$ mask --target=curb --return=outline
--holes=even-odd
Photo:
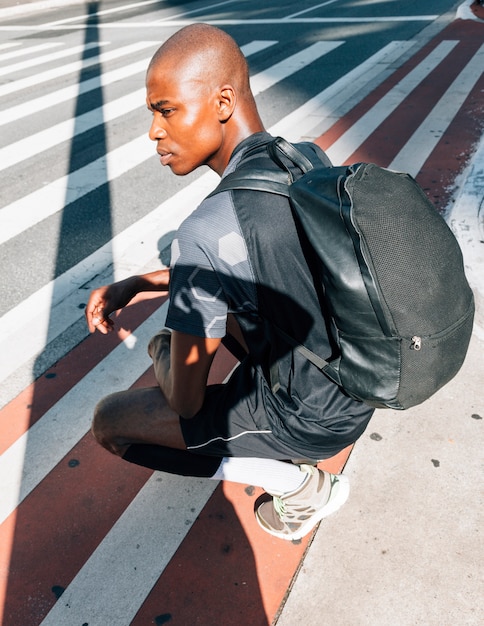
[[[482,192],[484,188],[484,137],[483,135],[470,162],[461,176],[461,181],[456,181],[458,192],[454,205],[450,207],[446,218],[460,245],[463,254],[466,273],[476,301],[476,310],[474,326],[474,332],[483,341],[484,339],[484,203]]]

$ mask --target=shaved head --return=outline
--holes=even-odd
[[[252,134],[263,131],[263,127],[250,86],[248,65],[244,56],[235,41],[226,32],[206,24],[198,23],[184,28],[177,32],[160,47],[151,60],[146,76],[147,106],[153,114],[149,137],[156,142],[162,165],[169,165],[174,174],[183,175],[192,171],[201,165],[207,165],[219,174],[223,172],[236,146]]]
[[[252,95],[250,90],[248,65],[245,58],[236,42],[226,32],[207,24],[198,23],[186,27],[177,32],[171,37],[157,50],[149,65],[148,72],[166,72],[175,71],[179,75],[190,76],[191,80],[202,83],[209,89],[217,88],[225,84],[230,84],[235,88],[240,98],[252,100]]]

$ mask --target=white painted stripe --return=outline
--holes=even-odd
[[[56,180],[4,207],[0,213],[0,243],[7,241],[33,225],[53,215],[70,203],[102,185],[120,176],[149,158],[154,154],[152,145],[149,141],[147,135],[143,135],[114,150],[81,168]],[[254,97],[264,89],[300,70],[304,65],[314,61],[319,53],[321,57],[342,42],[332,42],[328,45],[310,45],[311,54],[302,51],[286,59],[285,71],[280,63],[258,74],[252,80]]]
[[[153,156],[153,148],[147,135],[137,138],[111,151],[107,154],[89,163],[85,166],[50,183],[1,209],[0,214],[0,243],[7,241],[34,225],[62,210],[65,206],[128,171]]]
[[[297,141],[302,138],[313,139],[321,135],[343,115],[356,105],[366,94],[365,90],[370,84],[373,89],[385,80],[393,71],[392,64],[416,43],[412,41],[395,41],[388,44],[379,51],[304,104],[272,127],[271,132],[275,135],[280,135],[291,141]]]
[[[445,58],[457,44],[457,41],[443,41],[420,63],[384,96],[331,146],[327,153],[334,164],[343,164],[354,152],[374,131],[402,102]]]
[[[128,46],[98,55],[91,58],[74,62],[49,70],[0,86],[0,97],[30,87],[64,76],[73,74],[94,65],[100,64],[114,60],[147,47],[146,41],[132,44]],[[99,42],[99,46],[105,45],[109,42]]]
[[[0,172],[24,160],[26,155],[30,158],[76,136],[101,124],[106,124],[123,115],[143,106],[145,99],[146,92],[143,88],[90,111],[75,118],[70,119],[55,125],[43,131],[34,134],[0,149]]]
[[[132,75],[146,71],[149,59],[147,58],[101,75],[84,81],[79,84],[75,84],[15,106],[0,112],[0,126],[23,118],[33,114],[32,112],[38,113],[48,108],[79,96],[92,90],[105,87],[119,80],[123,80]],[[149,47],[156,42],[144,42],[144,47]]]
[[[413,176],[417,175],[423,165],[432,152],[463,104],[469,93],[482,75],[484,66],[484,44],[457,77],[426,118],[391,163],[389,167],[396,170],[408,172]]]
[[[232,4],[240,0],[224,0],[224,1],[202,6],[198,8],[188,11],[183,11],[182,13],[171,15],[156,21],[156,23],[162,23],[166,21],[171,21],[174,19],[183,18],[190,15],[206,11],[206,10],[220,7],[228,4]]]
[[[35,67],[39,65],[65,58],[74,55],[81,54],[91,49],[106,45],[109,43],[107,42],[94,42],[77,46],[63,48],[62,50],[48,54],[21,61],[0,69],[0,77],[12,73]]]
[[[8,60],[22,56],[26,56],[30,54],[35,54],[42,51],[63,45],[62,43],[58,42],[53,42],[49,43],[46,43],[35,46],[25,46],[20,49],[17,49],[0,55],[0,62],[4,62]],[[0,45],[0,51],[2,48]]]
[[[110,14],[122,12],[151,5],[152,4],[159,4],[161,0],[144,0],[146,1],[133,3],[99,11],[93,13],[91,17],[98,17]],[[67,18],[42,24],[43,29],[61,25],[65,25],[69,23],[82,21],[86,19],[87,15],[79,15],[71,18]]]
[[[152,588],[168,564],[219,482],[207,479],[188,478],[156,472],[139,492],[67,588],[40,626],[66,626],[70,624],[89,624],[89,626],[126,625],[131,622]]]
[[[254,96],[258,94],[300,70],[307,65],[342,45],[344,41],[323,41],[315,43],[301,51],[274,65],[266,71],[259,73],[251,79],[251,86]]]
[[[129,388],[150,365],[151,361],[146,353],[146,346],[150,338],[163,327],[167,306],[166,302],[162,307],[147,319],[137,330],[135,336],[136,341],[131,344],[130,350],[124,342],[120,344],[76,385],[69,391],[26,432],[0,456],[0,525],[55,466],[77,443],[89,430],[94,408],[97,401],[108,393]],[[128,358],[130,367],[119,367]]]
[[[287,16],[282,19],[286,20],[290,20],[294,18],[309,12],[311,12],[319,8],[321,8],[331,4],[333,4],[339,0],[327,0],[327,1],[317,5],[312,6]]]
[[[1,44],[0,45],[0,50],[4,50],[7,49],[21,45],[21,42],[6,42]]]
[[[73,136],[80,134],[89,130],[100,124],[105,124],[144,105],[145,99],[145,88],[143,88],[90,111],[75,118],[67,120],[38,133],[29,136],[0,149],[0,171],[9,168],[25,159],[26,154],[31,158],[50,148],[63,142],[71,140]],[[247,56],[266,48],[276,43],[271,41],[254,41],[242,48]],[[147,61],[143,68],[143,71],[147,67]],[[30,105],[31,110],[36,110]]]
[[[157,241],[163,234],[177,229],[181,222],[216,185],[217,177],[211,172],[205,174],[173,196],[139,221],[115,237],[108,243],[62,275],[40,289],[7,313],[0,320],[0,353],[10,355],[9,360],[0,361],[0,380],[4,380],[30,358],[41,352],[45,345],[82,316],[79,306],[79,288],[113,262],[118,280],[134,273],[158,255]],[[327,89],[269,129],[275,135],[280,134],[296,141],[324,118],[330,120],[333,113],[341,104],[341,99],[351,96],[353,106],[358,97],[364,97],[364,84],[367,79],[374,87],[375,73],[381,83],[391,71],[389,67],[399,55],[404,53],[412,44],[408,42],[395,42],[388,45]],[[104,279],[98,278],[99,284]],[[143,240],[143,246],[138,245]]]
[[[248,57],[261,51],[273,46],[279,42],[276,40],[255,40],[249,43],[241,46],[242,53],[243,51],[244,56]]]
[[[229,26],[279,25],[290,26],[296,24],[307,24],[311,25],[328,24],[392,23],[421,22],[431,22],[440,17],[437,13],[432,15],[393,16],[381,17],[363,17],[355,18],[345,17],[323,18],[296,18],[289,20],[284,18],[250,19],[226,19],[204,20],[205,23],[220,27]],[[62,25],[28,26],[0,26],[0,31],[33,32],[40,31],[47,29],[54,31],[59,30],[79,30],[89,27],[81,24],[71,25]],[[153,22],[133,21],[102,23],[103,30],[112,29],[116,30],[131,29],[153,29]],[[198,22],[194,20],[170,20],[162,24],[175,28],[180,28]]]

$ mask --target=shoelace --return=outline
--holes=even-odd
[[[273,505],[276,513],[281,520],[283,516],[284,516],[286,512],[286,508],[285,503],[281,498],[277,496],[273,496]]]

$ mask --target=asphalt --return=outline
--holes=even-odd
[[[377,410],[368,430],[351,453],[345,469],[352,486],[351,498],[338,514],[324,521],[308,546],[276,620],[278,626],[334,624],[338,626],[410,625],[419,624],[440,626],[480,624],[484,622],[484,602],[482,598],[482,561],[483,545],[478,533],[482,524],[482,449],[480,441],[484,415],[482,387],[484,379],[484,256],[484,217],[482,209],[484,182],[484,136],[461,179],[458,194],[447,218],[461,245],[469,280],[476,296],[476,320],[468,356],[460,372],[449,384],[424,404],[403,412]],[[0,0],[0,20],[81,0],[54,0],[16,3]],[[473,19],[469,1],[462,5],[460,18]]]

